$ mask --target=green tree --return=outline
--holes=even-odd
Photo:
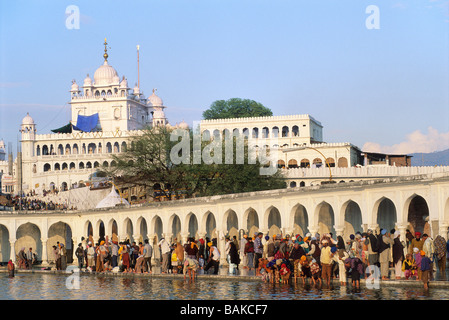
[[[272,116],[273,114],[271,110],[260,103],[253,100],[247,99],[236,98],[232,98],[228,100],[218,100],[213,102],[209,108],[203,112],[203,118],[206,120],[215,119],[238,118],[247,117],[251,117]]]
[[[188,157],[188,162],[175,164],[169,155],[173,148],[180,141],[170,141],[170,135],[172,130],[165,127],[145,128],[142,134],[137,135],[132,138],[126,151],[121,153],[112,155],[115,165],[101,168],[103,172],[114,179],[119,184],[136,185],[151,188],[157,184],[161,185],[161,193],[170,199],[174,196],[183,195],[187,197],[198,196],[205,196],[284,188],[285,182],[279,170],[274,175],[262,175],[258,172],[262,165],[257,161],[253,164],[248,163],[248,148],[246,144],[244,150],[245,155],[243,164],[237,164],[235,148],[236,138],[233,138],[233,157],[232,164],[219,163],[205,164],[201,156],[201,163],[193,164],[193,131],[188,132],[190,151],[182,150]],[[201,151],[211,142],[202,142]],[[221,150],[223,160],[225,153],[225,146]],[[148,196],[154,196],[150,192]]]

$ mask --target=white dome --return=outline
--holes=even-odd
[[[22,125],[34,125],[34,121],[32,117],[31,117],[28,112],[27,115],[23,118],[22,123]]]
[[[184,120],[180,123],[179,123],[178,127],[181,129],[189,129],[189,126]]]
[[[165,114],[162,110],[158,109],[153,112],[153,119],[165,119]]]
[[[79,91],[79,87],[76,82],[77,81],[73,81],[71,88],[71,91]]]
[[[148,97],[147,101],[147,105],[155,107],[159,106],[163,106],[163,102],[161,98],[156,95],[154,91],[152,95]]]
[[[120,83],[120,88],[128,88],[128,83],[124,76],[123,77],[123,78],[121,82]]]
[[[84,80],[84,86],[91,86],[92,84],[92,80],[89,76],[89,74],[87,74],[86,78]]]
[[[95,72],[94,77],[95,85],[108,85],[114,82],[114,77],[118,75],[116,71],[113,67],[108,64],[107,60],[105,60],[104,64],[98,68]]]

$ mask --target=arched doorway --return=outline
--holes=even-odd
[[[175,238],[177,238],[178,241],[182,241],[181,234],[181,223],[180,218],[176,215],[175,214],[172,218],[172,227],[171,231],[173,236],[173,240]]]
[[[10,249],[9,238],[10,238],[9,234],[9,230],[4,225],[0,225],[0,262],[5,263],[9,261],[10,257]]]
[[[416,194],[411,201],[408,207],[408,217],[407,215],[408,228],[413,234],[416,232],[426,233],[431,237],[430,230],[430,224],[426,219],[429,215],[429,209],[426,200],[422,197]]]
[[[42,260],[42,251],[41,232],[38,226],[30,222],[20,225],[16,232],[16,241],[14,247],[15,254],[17,255],[21,249],[21,248],[25,248],[25,251],[28,251],[31,247],[33,252],[37,254],[38,260]]]
[[[246,219],[246,230],[247,234],[252,235],[250,236],[254,235],[254,233],[258,231],[259,227],[259,220],[257,212],[252,208],[248,208],[245,213]]]
[[[207,215],[205,224],[206,228],[206,237],[209,237],[210,239],[217,238],[216,225],[216,221],[214,216],[213,213],[209,212],[205,215]]]
[[[397,222],[397,218],[396,209],[394,204],[391,200],[387,198],[383,198],[379,204],[377,212],[377,225],[378,223],[380,229],[385,229],[389,232],[391,229],[395,228],[395,223]]]
[[[188,216],[188,229],[189,237],[194,237],[196,240],[198,236],[198,234],[197,236],[198,228],[198,221],[196,215],[192,213],[191,212]]]
[[[271,206],[268,210],[268,223],[267,225],[269,229],[268,235],[271,236],[275,234],[281,234],[281,226],[282,228],[281,220],[281,216],[279,210],[275,207]]]
[[[226,224],[227,236],[228,234],[231,238],[235,235],[238,240],[239,235],[238,228],[238,221],[237,214],[232,210],[228,210],[225,214],[226,220]]]
[[[351,200],[347,203],[344,213],[344,239],[349,239],[350,234],[354,234],[358,231],[362,232],[364,230],[361,230],[362,220],[361,210],[358,204]]]
[[[321,236],[325,233],[331,233],[335,236],[335,231],[334,226],[335,222],[334,217],[334,212],[332,206],[326,202],[322,202],[319,206],[318,217],[318,232]]]
[[[293,210],[293,231],[294,235],[298,234],[304,237],[304,236],[308,231],[308,216],[306,208],[302,205],[298,204],[293,207],[292,212]]]
[[[67,252],[67,263],[73,263],[73,248],[72,231],[69,225],[63,222],[58,222],[53,224],[52,224],[48,230],[47,253],[52,252],[52,247],[58,243],[64,244]],[[50,253],[49,257],[54,258]]]

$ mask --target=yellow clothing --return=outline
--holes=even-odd
[[[323,264],[331,264],[331,247],[329,246],[325,247],[322,247],[321,249],[320,262]]]

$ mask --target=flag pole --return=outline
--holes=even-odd
[[[138,87],[140,90],[140,75],[139,60],[139,51],[140,47],[141,46],[137,45],[137,60],[138,76]]]

